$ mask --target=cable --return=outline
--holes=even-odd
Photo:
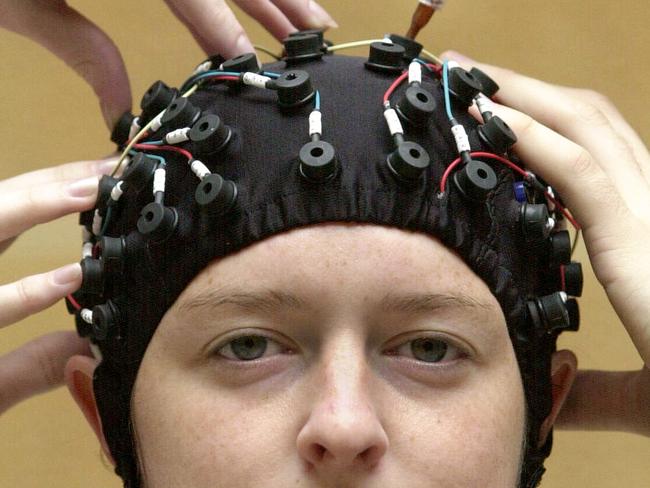
[[[512,162],[498,155],[486,152],[473,152],[469,154],[473,157],[480,157],[489,158],[497,161],[509,167],[530,181],[532,174],[525,171]],[[557,201],[546,189],[544,193],[549,200],[554,204],[571,223],[576,230],[582,228],[564,206]],[[446,187],[446,183],[453,169],[461,162],[461,158],[459,157],[452,162],[447,168],[443,174],[440,184],[440,193],[444,195]]]
[[[260,51],[270,56],[276,60],[281,60],[282,58],[274,53],[272,51],[265,47],[257,44],[252,45],[255,49]]]
[[[316,90],[315,95],[315,101],[314,106],[315,104],[315,110],[321,111],[320,110],[320,94],[319,90]]]
[[[157,151],[158,150],[162,150],[174,152],[179,153],[183,155],[190,161],[194,160],[194,156],[188,151],[184,149],[177,147],[165,145],[163,146],[155,146],[144,144],[136,144],[133,146],[139,149],[145,149]]]
[[[385,42],[385,39],[369,39],[371,40],[366,40],[350,42],[327,47],[327,52],[331,52],[339,50],[369,45],[375,42]]]
[[[423,48],[421,51],[424,55],[430,58],[438,64],[441,65],[443,64],[443,61],[438,57],[429,51]]]
[[[264,71],[262,74],[269,77],[274,78],[278,78],[282,75],[279,73]]]
[[[574,236],[574,241],[571,250],[571,256],[572,258],[577,248],[581,235],[581,230],[582,229],[578,228]]]
[[[448,117],[453,126],[454,125],[452,121],[454,120],[453,114],[451,108],[450,95],[449,91],[448,78],[448,64],[446,60],[443,64],[443,68],[442,72],[443,78],[443,84],[445,103],[445,107]]]
[[[102,237],[105,233],[106,229],[107,229],[110,218],[111,218],[112,210],[111,206],[109,205],[107,209],[106,215],[99,235],[97,236],[98,238]]]
[[[77,311],[80,311],[82,308],[72,295],[73,294],[68,294],[67,297],[70,302]]]
[[[383,99],[383,103],[384,105],[388,102],[390,97],[395,90],[409,74],[408,70],[405,70],[398,78],[393,81],[395,82],[393,82],[385,93]]]

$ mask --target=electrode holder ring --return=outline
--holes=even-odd
[[[411,141],[404,141],[391,153],[387,157],[387,165],[391,173],[402,183],[413,184],[419,179],[421,175],[428,167],[430,163],[430,158],[428,152],[420,145]]]
[[[202,210],[207,210],[212,216],[220,216],[230,211],[234,205],[238,194],[237,186],[234,182],[225,179],[220,175],[216,173],[211,173],[203,178],[195,190],[195,200]]]
[[[401,98],[396,104],[395,109],[398,114],[407,122],[417,126],[425,126],[434,112],[436,107],[435,98],[426,90],[420,86],[413,86],[408,87]]]
[[[282,73],[280,77],[274,80],[267,85],[270,88],[276,90],[278,97],[278,103],[280,107],[288,109],[300,106],[311,100],[315,95],[315,91],[312,85],[309,73],[301,70],[290,70]]]
[[[196,121],[190,130],[188,135],[189,139],[194,145],[197,153],[210,154],[219,152],[227,146],[231,139],[232,135],[232,129],[224,123],[218,115],[214,114],[205,114]]]
[[[488,193],[496,188],[497,184],[497,175],[491,167],[482,161],[476,160],[471,160],[461,169],[453,174],[453,180],[455,185],[461,194],[466,198],[472,201],[479,202],[485,201]]]
[[[322,140],[308,142],[303,145],[299,153],[300,164],[299,165],[299,171],[302,177],[311,182],[318,183],[322,183],[334,178],[337,172],[338,164],[334,147],[329,143]]]
[[[141,209],[140,217],[137,222],[137,227],[140,233],[146,236],[153,242],[163,242],[173,234],[178,223],[178,214],[175,208],[171,207],[167,207],[157,202],[151,202]]]
[[[366,68],[372,70],[381,72],[398,73],[402,71],[403,67],[403,59],[406,50],[403,46],[390,42],[379,42],[370,43],[370,50],[368,59],[365,63]]]
[[[288,65],[310,60],[322,58],[324,52],[322,48],[323,44],[322,37],[322,32],[320,37],[316,34],[296,33],[295,35],[291,35],[283,40],[284,47],[286,55],[282,59]]]

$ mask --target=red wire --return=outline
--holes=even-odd
[[[407,77],[408,77],[408,70],[405,70],[391,85],[385,93],[383,99],[383,103],[385,104],[387,102],[391,95],[403,80]]]
[[[68,299],[71,303],[77,310],[81,310],[82,307],[78,304],[78,303],[72,296],[72,294],[68,294],[67,297]]]
[[[566,286],[565,269],[565,265],[561,265],[560,268],[561,285],[561,289],[562,291],[566,291]]]
[[[162,145],[135,144],[134,147],[138,149],[153,150],[166,150],[179,153],[184,155],[190,161],[194,159],[192,154],[186,150],[178,147]]]
[[[483,157],[495,160],[509,167],[524,177],[529,177],[528,173],[507,159],[495,154],[487,152],[473,152],[469,154],[473,157]],[[561,212],[571,223],[576,230],[579,230],[581,227],[564,206],[561,205],[546,189],[544,192],[546,196]],[[459,157],[452,162],[446,169],[441,179],[440,186],[440,192],[444,194],[446,187],[446,183],[453,169],[461,162],[461,158]]]

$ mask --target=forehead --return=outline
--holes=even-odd
[[[366,300],[386,296],[387,292],[400,292],[409,293],[424,292],[463,295],[498,309],[498,304],[483,281],[451,250],[443,245],[434,236],[387,226],[353,222],[327,222],[292,229],[257,242],[235,253],[211,262],[183,291],[177,303],[181,307],[208,289],[267,289],[280,290],[301,296],[308,300],[329,300],[341,302],[347,297]]]

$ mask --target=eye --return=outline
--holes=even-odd
[[[405,342],[398,347],[386,352],[390,355],[406,355],[420,362],[433,363],[439,363],[446,359],[445,363],[467,356],[460,348],[444,340],[434,337],[421,337]],[[394,354],[396,350],[398,354]]]
[[[242,335],[230,341],[215,351],[217,354],[234,361],[250,361],[261,358],[267,350],[279,352],[285,352],[286,348],[282,346],[275,341],[265,336],[259,335]]]

